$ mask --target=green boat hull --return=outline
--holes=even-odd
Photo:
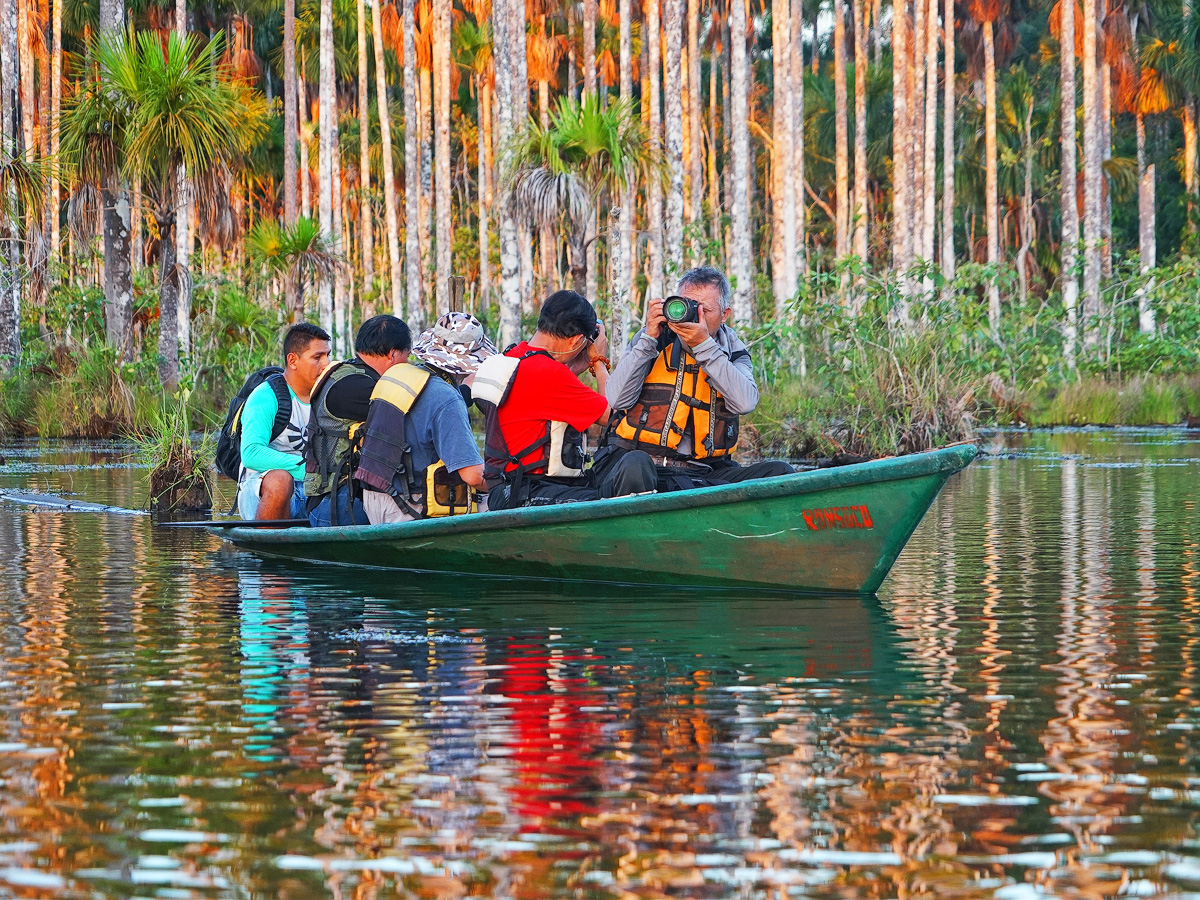
[[[920,454],[719,487],[388,525],[271,530],[235,528],[220,535],[236,545],[259,554],[320,563],[493,576],[635,584],[719,586],[744,585],[813,592],[875,593],[949,476],[967,466],[978,451],[967,444]]]

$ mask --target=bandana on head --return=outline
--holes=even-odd
[[[473,374],[483,360],[499,352],[486,336],[483,326],[475,317],[463,312],[451,312],[441,315],[433,326],[422,333],[413,348],[413,354],[422,361],[452,374],[463,375]]]

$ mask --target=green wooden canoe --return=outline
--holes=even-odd
[[[263,555],[332,564],[495,576],[637,584],[696,585],[750,585],[800,591],[874,593],[949,476],[967,466],[977,453],[975,446],[964,445],[919,454],[726,486],[388,525],[269,530],[235,527],[219,534],[236,545]]]

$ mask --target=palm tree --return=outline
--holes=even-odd
[[[375,68],[377,103],[382,149],[382,165],[384,185],[385,225],[389,264],[389,284],[392,314],[399,316],[403,314],[401,259],[399,248],[397,198],[395,182],[391,121],[383,50],[382,19],[381,3],[376,0],[372,4],[372,39]]]
[[[319,39],[319,114],[318,122],[319,144],[318,156],[319,184],[319,220],[324,240],[331,246],[337,246],[334,228],[334,155],[337,127],[337,104],[333,25],[333,0],[320,0]],[[322,279],[319,286],[318,314],[321,326],[330,334],[334,333],[334,309],[333,286],[329,279]]]
[[[905,276],[911,262],[912,240],[910,226],[912,198],[908,194],[908,179],[902,174],[908,172],[911,127],[907,86],[909,29],[907,3],[898,1],[893,3],[892,38],[893,150],[893,270],[901,280],[901,303],[898,314],[902,324],[908,321],[907,294]]]
[[[476,0],[467,8],[475,17],[475,23],[465,19],[457,28],[458,65],[470,73],[477,99],[478,130],[477,159],[478,229],[479,241],[479,272],[478,300],[481,310],[488,307],[490,291],[490,252],[489,211],[493,205],[492,96],[495,78],[492,54],[492,40],[488,20],[491,10],[490,0]]]
[[[498,196],[501,281],[500,320],[502,343],[509,344],[518,340],[521,328],[521,262],[517,223],[511,201],[508,174],[513,169],[511,161],[513,135],[524,125],[525,105],[520,99],[526,90],[522,63],[526,53],[524,30],[515,14],[518,0],[494,0],[492,12],[496,83],[497,145],[501,149],[498,164],[500,190]],[[523,14],[524,2],[519,3]]]
[[[690,134],[688,167],[692,225],[696,225],[702,214],[703,193],[702,102],[700,43],[700,0],[687,0],[688,16],[688,97],[689,101],[688,124]],[[693,239],[688,255],[693,265],[699,261],[699,248]]]
[[[357,81],[358,93],[357,99],[359,122],[359,170],[358,199],[360,219],[359,232],[362,285],[364,296],[372,291],[374,278],[373,219],[371,207],[369,101],[365,0],[356,0],[357,23],[358,75]],[[386,95],[382,95],[380,102],[381,107],[386,105]],[[391,165],[390,151],[386,158],[386,165]]]
[[[586,93],[595,93],[597,89],[596,42],[597,9],[598,5],[597,0],[583,0],[583,41],[582,54],[584,83],[583,88]]]
[[[682,68],[682,42],[684,23],[684,0],[663,0],[663,30],[666,40],[666,56],[664,70],[665,127],[665,146],[668,169],[668,180],[666,202],[664,260],[666,268],[673,278],[683,272],[684,180],[683,139],[684,122]]]
[[[417,58],[415,38],[416,0],[403,0],[402,55],[403,59],[405,162],[405,296],[407,321],[415,323],[423,310],[421,264],[421,202],[420,121],[421,117],[417,77]]]
[[[956,111],[955,80],[954,0],[945,0],[943,19],[944,43],[943,158],[942,240],[941,249],[941,264],[943,277],[949,281],[953,279],[955,270],[954,235],[954,172],[955,168],[954,125]]]
[[[318,223],[309,218],[300,217],[295,223],[281,225],[274,219],[261,219],[247,234],[245,240],[247,255],[252,263],[262,268],[271,277],[284,280],[291,320],[298,321],[303,317],[305,305],[304,288],[310,278],[331,279],[344,267],[344,261],[325,240]]]
[[[633,184],[626,186],[620,201],[621,214],[619,218],[619,243],[621,255],[614,265],[614,282],[612,293],[615,298],[617,329],[613,346],[619,354],[627,344],[636,318],[632,304],[633,281],[633,267],[636,257],[633,239],[636,211]],[[632,0],[619,0],[619,98],[622,103],[633,105],[633,39]]]
[[[987,239],[987,261],[990,267],[998,267],[1000,263],[1000,228],[999,224],[996,125],[996,58],[994,34],[995,24],[1004,12],[1003,5],[1006,0],[969,0],[968,6],[971,16],[980,24],[982,32],[983,69],[985,96],[985,161],[986,175],[985,196]],[[993,333],[998,333],[1000,321],[1000,299],[997,279],[994,275],[988,283],[988,319]]]
[[[753,316],[753,280],[751,262],[748,117],[749,113],[747,52],[746,41],[748,29],[744,0],[731,0],[729,20],[731,55],[730,86],[730,110],[731,176],[727,190],[731,206],[731,238],[730,267],[734,281],[733,315],[738,324],[749,324]]]
[[[595,238],[588,233],[598,205],[609,205],[625,188],[641,179],[661,181],[663,161],[648,145],[645,130],[631,104],[619,99],[602,109],[598,95],[585,93],[579,102],[563,96],[553,112],[548,129],[532,121],[516,137],[512,146],[509,181],[515,211],[529,224],[563,224],[571,254],[571,271],[574,289],[583,294],[587,283],[587,245]]]
[[[174,232],[179,170],[181,166],[198,189],[222,184],[215,173],[249,151],[251,144],[264,134],[265,105],[261,96],[236,79],[231,79],[218,63],[223,42],[218,34],[202,48],[196,38],[169,34],[165,41],[151,31],[132,37],[105,34],[96,50],[99,72],[96,87],[76,100],[64,123],[64,151],[70,158],[81,159],[102,116],[115,111],[123,123],[110,146],[120,161],[120,174],[140,176],[146,195],[151,201],[160,236],[159,376],[169,392],[177,388],[179,373],[177,302],[180,281],[187,276],[176,264]],[[197,202],[204,205],[227,202],[229,197],[197,190]]]
[[[867,198],[868,189],[867,152],[867,28],[865,0],[853,0],[854,41],[855,93],[854,183],[850,222],[852,229],[852,240],[851,251],[865,266],[868,261],[868,221]],[[861,302],[861,297],[856,294],[856,302]]]
[[[646,58],[647,66],[647,88],[642,101],[649,111],[648,121],[649,139],[652,152],[658,153],[663,145],[660,107],[661,47],[660,0],[644,0]],[[664,246],[662,185],[653,179],[647,187],[646,202],[646,220],[649,233],[647,244],[645,265],[649,296],[653,297],[662,295],[663,254]]]
[[[835,101],[835,255],[840,260],[850,252],[848,228],[850,211],[849,204],[848,112],[847,107],[845,33],[845,15],[844,0],[834,0],[833,45],[833,61]]]
[[[298,213],[297,182],[297,148],[299,100],[297,87],[295,25],[295,0],[284,0],[283,77],[284,86],[283,101],[283,179],[284,221],[289,224],[295,221]]]
[[[449,311],[449,278],[451,274],[452,231],[451,226],[451,161],[450,157],[451,71],[451,0],[433,0],[432,32],[433,54],[434,96],[436,240],[436,301],[438,314]]]
[[[773,127],[772,136],[773,231],[772,258],[776,318],[782,320],[787,301],[796,293],[795,263],[796,259],[796,182],[792,170],[794,121],[792,107],[791,17],[789,0],[772,0]]]
[[[1083,103],[1083,176],[1084,198],[1083,233],[1084,249],[1083,286],[1084,346],[1094,346],[1099,336],[1094,322],[1099,313],[1101,272],[1102,208],[1102,174],[1100,86],[1097,55],[1098,51],[1097,39],[1098,11],[1095,0],[1086,0],[1082,17],[1083,45],[1082,83]]]
[[[791,83],[793,91],[792,100],[793,172],[796,202],[795,241],[795,269],[797,276],[804,276],[806,269],[806,224],[807,220],[805,197],[805,136],[804,83],[805,71],[803,55],[803,0],[794,0],[791,11]]]

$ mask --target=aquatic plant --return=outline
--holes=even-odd
[[[149,505],[152,510],[162,514],[211,510],[213,489],[213,461],[215,450],[215,431],[203,432],[198,442],[193,440],[190,425],[189,392],[182,390],[177,397],[164,398],[150,427],[135,437],[136,455],[140,462],[149,466]]]

